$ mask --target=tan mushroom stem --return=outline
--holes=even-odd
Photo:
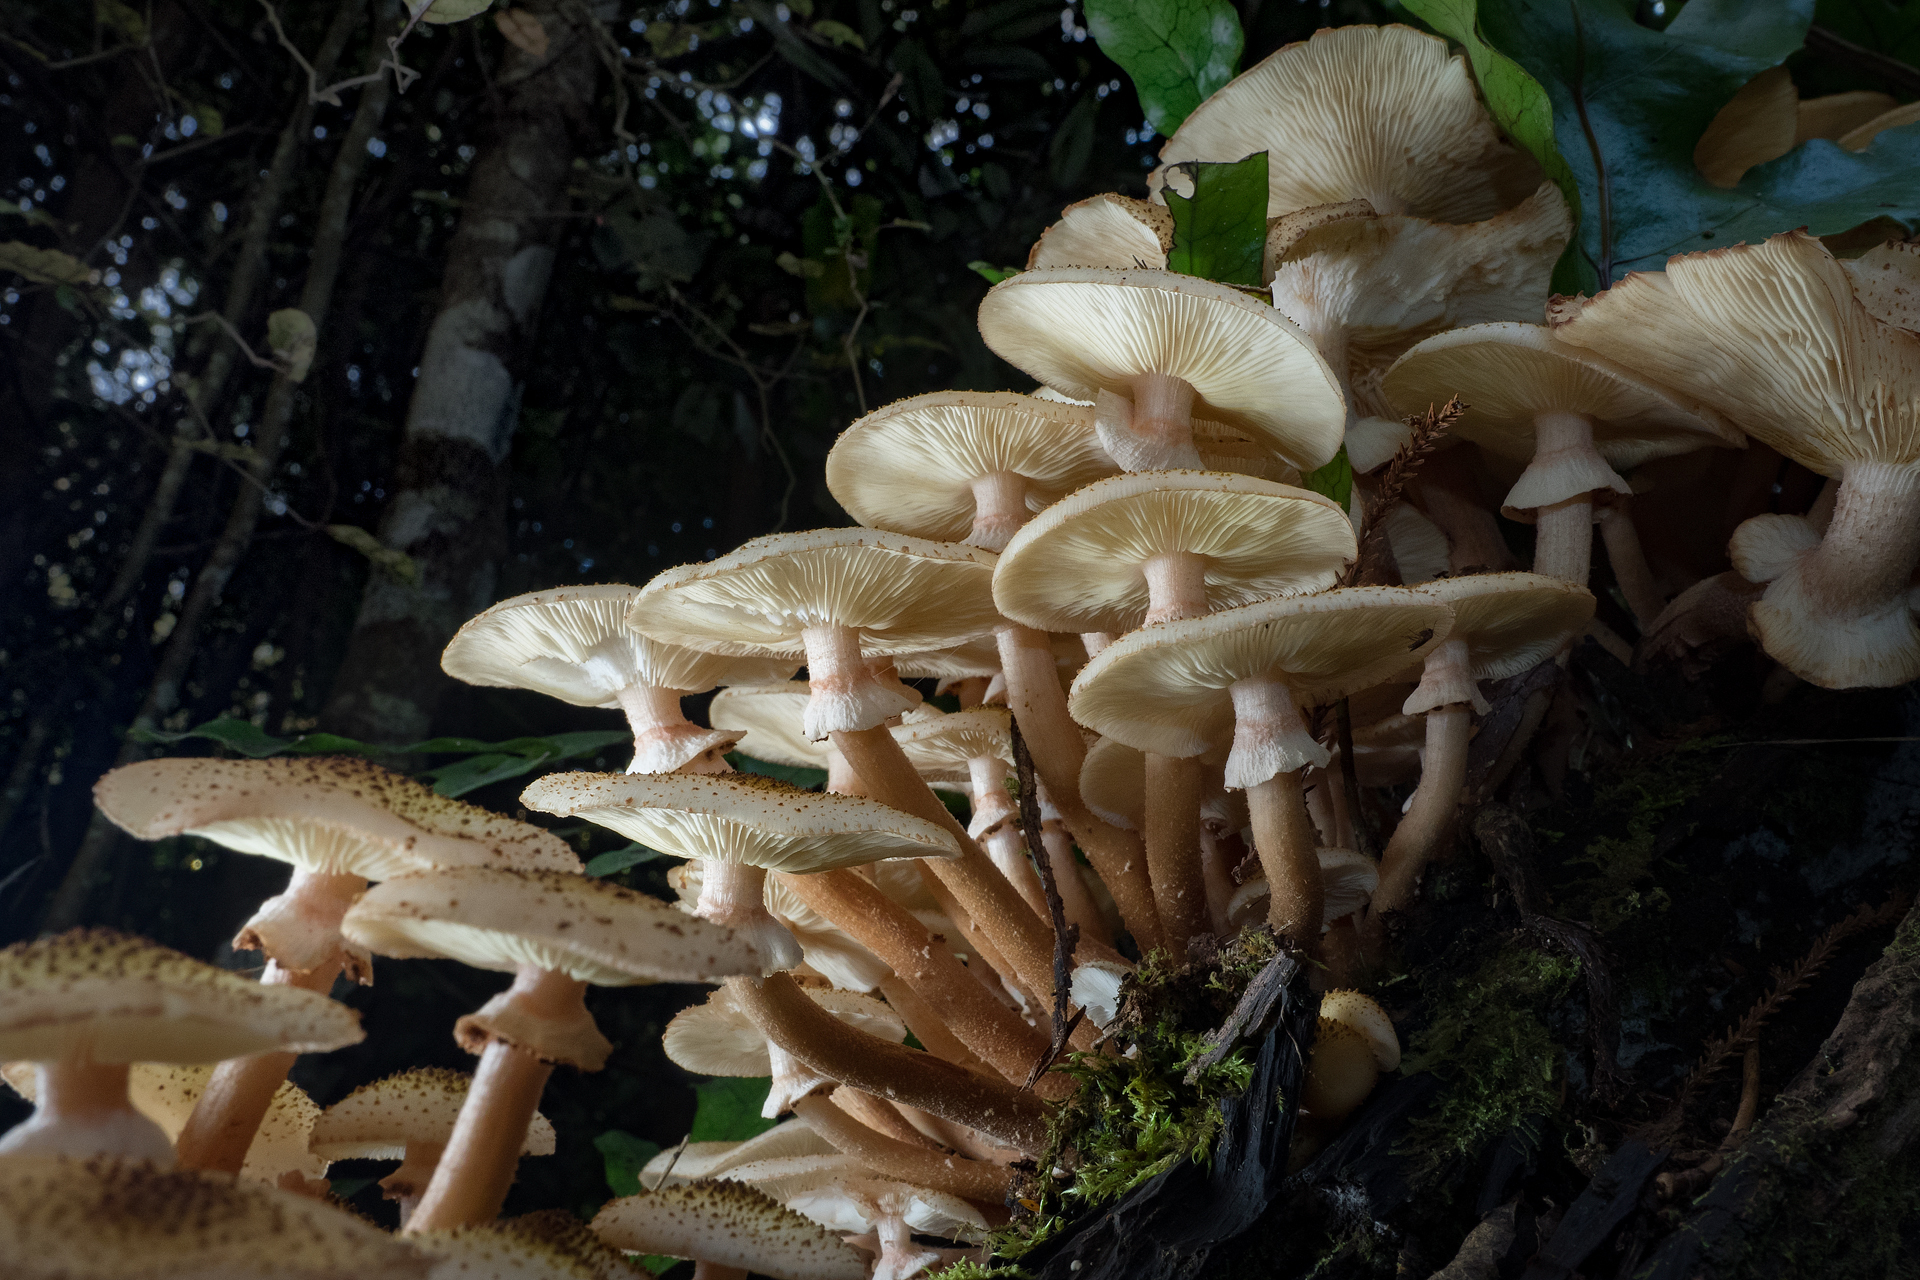
[[[764,1035],[825,1077],[980,1130],[995,1140],[1034,1154],[1043,1148],[1049,1108],[1035,1095],[1013,1085],[974,1074],[930,1054],[898,1045],[845,1024],[808,998],[788,974],[776,974],[764,978],[732,977],[725,982],[736,1004]]]
[[[808,627],[801,633],[806,654],[810,693],[802,727],[810,740],[819,741],[838,731],[873,729],[913,708],[917,702],[894,680],[891,687],[880,680],[861,653],[860,634],[857,628],[834,625]]]
[[[752,1273],[749,1268],[734,1266],[702,1260],[695,1260],[695,1265],[691,1280],[748,1280]]]
[[[997,552],[1004,550],[1008,541],[1029,518],[1027,499],[1029,483],[1025,477],[1013,471],[995,471],[974,479],[971,485],[975,503],[975,515],[971,529],[965,540],[968,544]]]
[[[1067,920],[1079,927],[1080,937],[1106,947],[1112,947],[1112,936],[1080,870],[1074,855],[1073,839],[1065,826],[1060,820],[1048,820],[1042,825],[1042,845],[1049,860]]]
[[[237,1174],[278,1088],[284,1083],[297,1055],[283,1052],[271,1052],[223,1061],[216,1067],[175,1143],[179,1167]],[[325,995],[341,972],[345,953],[344,948],[337,958],[308,971],[292,973],[270,959],[261,978],[262,984],[289,985]]]
[[[553,1065],[529,1049],[496,1036],[488,1038],[444,1153],[405,1230],[410,1233],[439,1230],[487,1222],[497,1216],[513,1180],[522,1147]],[[547,1023],[569,1028],[592,1020],[583,1003],[587,984],[559,972],[522,965],[508,990],[489,1002],[488,1008],[498,1022]]]
[[[995,865],[1040,919],[1049,919],[1049,911],[1041,883],[1029,859],[1018,813],[1005,784],[1004,765],[989,755],[969,759],[970,781],[969,796],[973,811],[968,831],[979,841]]]
[[[1584,414],[1549,410],[1535,415],[1535,453],[1532,461],[1517,483],[1507,505],[1526,510],[1530,504],[1512,499],[1527,492],[1530,480],[1564,493],[1570,482],[1586,484],[1572,496],[1533,507],[1536,512],[1536,540],[1534,571],[1584,586],[1590,575],[1593,512],[1592,489],[1626,486],[1593,447],[1592,420]]]
[[[827,771],[826,790],[838,794],[863,796],[867,793],[857,774],[846,761],[844,757],[829,739],[827,746]]]
[[[414,1140],[406,1144],[402,1164],[390,1174],[378,1182],[384,1198],[397,1201],[400,1228],[404,1229],[409,1222],[446,1149],[446,1144]]]
[[[934,1009],[913,987],[896,973],[890,973],[878,983],[878,989],[923,1047],[940,1057],[970,1070],[991,1073],[994,1069],[960,1039]]]
[[[1518,564],[1502,536],[1495,513],[1477,498],[1473,448],[1456,447],[1437,451],[1427,459],[1420,470],[1419,493],[1424,512],[1442,532],[1449,546],[1449,566],[1453,573],[1511,570]]]
[[[1425,661],[1421,685],[1408,701],[1441,699],[1427,711],[1421,777],[1410,806],[1390,838],[1380,862],[1378,883],[1361,926],[1361,943],[1370,962],[1382,956],[1385,913],[1404,910],[1410,903],[1420,874],[1446,834],[1458,808],[1465,779],[1473,711],[1488,708],[1474,687],[1465,640],[1451,639],[1431,651]]]
[[[1771,652],[1798,652],[1828,648],[1841,655],[1865,642],[1903,648],[1913,628],[1908,592],[1920,555],[1920,470],[1880,462],[1854,462],[1844,468],[1831,520],[1818,544],[1795,557],[1752,609],[1756,632]],[[1834,687],[1867,683],[1850,675],[1814,681]],[[1835,661],[1836,671],[1845,672],[1847,663]]]
[[[1095,393],[1095,431],[1103,448],[1124,471],[1133,472],[1173,469],[1203,469],[1192,435],[1192,408],[1196,394],[1193,385],[1172,375],[1150,371],[1130,379],[1131,398],[1103,389]]]
[[[1339,777],[1337,769],[1319,770],[1310,770],[1305,782],[1304,789],[1310,816],[1323,846],[1334,848],[1352,847],[1343,841],[1340,829],[1340,806],[1336,806],[1330,779]]]
[[[702,859],[701,887],[694,914],[706,920],[732,928],[745,937],[762,959],[765,973],[794,968],[804,960],[803,951],[789,929],[766,910],[764,899],[766,871],[760,867],[716,858]]]
[[[132,1106],[129,1094],[130,1064],[98,1064],[86,1059],[36,1063],[35,1110],[29,1118],[0,1136],[0,1157],[43,1155],[87,1159],[99,1156],[151,1161],[163,1169],[173,1167],[174,1151],[163,1128]]]
[[[1089,660],[1097,656],[1103,650],[1114,641],[1115,637],[1112,633],[1104,632],[1080,633],[1081,640]]]
[[[683,691],[638,685],[621,688],[615,697],[627,717],[634,740],[634,756],[627,772],[660,772],[668,768],[668,762],[685,757],[688,740],[709,738],[713,732],[686,719],[682,706]],[[699,774],[729,773],[733,771],[719,748],[707,747],[674,771]]]
[[[906,1143],[919,1149],[938,1152],[940,1144],[917,1129],[907,1119],[903,1111],[892,1103],[855,1089],[841,1087],[832,1094],[834,1104],[867,1129]]]
[[[1234,933],[1227,916],[1228,904],[1236,887],[1232,875],[1235,859],[1231,849],[1238,844],[1237,838],[1218,836],[1203,823],[1200,832],[1201,867],[1210,929],[1216,936],[1224,938]]]
[[[1188,552],[1171,552],[1149,558],[1140,566],[1149,592],[1149,607],[1145,621],[1147,625],[1205,615],[1209,610],[1206,592],[1206,557]]]
[[[955,1038],[1008,1079],[1023,1079],[1035,1058],[1046,1049],[1044,1037],[991,995],[954,956],[950,945],[934,935],[908,911],[854,872],[844,870],[805,875],[782,875],[782,881],[800,900],[876,955],[948,1027]]]
[[[1323,922],[1325,895],[1317,854],[1316,833],[1305,804],[1300,773],[1308,766],[1326,767],[1331,754],[1308,734],[1292,689],[1273,676],[1238,680],[1229,688],[1236,716],[1233,742],[1226,768],[1226,786],[1245,790],[1255,847],[1270,885],[1269,923],[1278,933],[1309,952],[1317,946]]]
[[[1080,798],[1079,773],[1086,754],[1086,742],[1069,714],[1048,634],[1011,624],[996,633],[1010,707],[1030,751],[1036,771],[1069,830],[1114,898],[1123,923],[1143,952],[1163,944],[1142,842],[1135,833],[1123,831],[1097,819]]]
[[[928,1143],[911,1142],[879,1131],[857,1120],[840,1101],[852,1092],[841,1088],[830,1095],[817,1093],[796,1101],[793,1108],[811,1130],[835,1148],[883,1176],[941,1192],[991,1204],[1003,1203],[1012,1184],[1012,1171],[1006,1167],[944,1153]]]
[[[1204,789],[1204,773],[1198,758],[1172,758],[1149,752],[1145,754],[1145,798],[1144,811],[1147,860],[1164,942],[1175,957],[1184,955],[1188,938],[1210,931],[1206,886],[1201,861],[1201,806]]]
[[[357,875],[327,875],[295,866],[286,892],[265,900],[231,943],[235,950],[260,950],[283,969],[293,972],[313,971],[330,962],[343,967],[349,979],[368,986],[372,981],[370,954],[361,949],[348,946],[339,932],[341,918],[367,886],[367,878]]]
[[[1630,500],[1606,491],[1596,504],[1595,513],[1614,578],[1643,635],[1666,608],[1666,600],[1656,584],[1632,519]]]

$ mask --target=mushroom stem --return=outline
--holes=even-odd
[[[756,952],[763,957],[763,973],[796,968],[804,958],[801,947],[790,931],[768,912],[764,904],[765,870],[752,865],[715,858],[702,859],[701,888],[695,911],[696,916],[732,928],[744,935]]]
[[[1101,446],[1123,471],[1132,472],[1201,467],[1202,463],[1192,438],[1191,411],[1195,390],[1183,380],[1160,374],[1146,374],[1132,383],[1133,400],[1102,387],[1095,395],[1094,429]]]
[[[961,1040],[934,1009],[913,987],[896,973],[890,973],[877,985],[888,1003],[927,1050],[946,1060],[969,1070],[992,1073],[993,1069]]]
[[[1582,586],[1586,585],[1590,571],[1593,511],[1592,491],[1600,488],[1626,493],[1631,491],[1593,447],[1592,419],[1583,414],[1549,410],[1535,415],[1535,452],[1532,460],[1509,494],[1505,505],[1520,510],[1533,509],[1536,514],[1536,542],[1534,571]]]
[[[1149,752],[1145,756],[1145,817],[1147,858],[1165,945],[1175,957],[1184,956],[1187,939],[1210,930],[1206,885],[1201,863],[1201,807],[1204,785],[1203,771],[1198,758],[1172,758]]]
[[[552,1066],[530,1050],[496,1036],[488,1040],[443,1155],[405,1230],[410,1234],[488,1222],[498,1214],[512,1182],[522,1147]],[[557,971],[522,966],[510,989],[517,1010],[529,1016],[571,1025],[583,1015],[586,984]]]
[[[341,918],[367,886],[366,878],[355,874],[330,875],[295,866],[285,892],[265,900],[232,941],[234,950],[260,950],[284,970],[295,972],[313,971],[331,961],[344,967],[347,978],[365,985],[371,985],[371,956],[363,949],[347,945],[339,932]]]
[[[1112,643],[1115,637],[1112,633],[1104,632],[1088,632],[1079,634],[1089,660],[1097,656],[1103,650]]]
[[[1015,472],[1002,470],[977,477],[972,482],[975,510],[974,521],[965,543],[997,552],[1003,550],[1010,539],[1029,518],[1027,499],[1029,484],[1025,477]]]
[[[1112,936],[1075,859],[1072,839],[1064,824],[1056,819],[1042,823],[1042,844],[1049,861],[1067,919],[1079,927],[1081,939],[1112,947]]]
[[[1630,500],[1609,494],[1610,500],[1596,504],[1595,513],[1614,578],[1643,635],[1666,608],[1666,601],[1655,582],[1653,573],[1646,559],[1631,513]]]
[[[954,680],[941,691],[952,693],[962,711],[982,705],[992,682],[990,676],[973,676]]]
[[[634,740],[634,755],[626,773],[688,772],[705,774],[732,772],[714,743],[715,732],[690,722],[682,710],[683,691],[641,685],[622,687],[615,698],[626,715]]]
[[[1047,633],[1011,624],[995,633],[1011,709],[1030,750],[1034,764],[1064,822],[1115,900],[1123,923],[1143,952],[1161,945],[1161,934],[1142,843],[1136,834],[1115,828],[1095,817],[1080,798],[1079,775],[1087,745],[1068,711]]]
[[[829,1095],[817,1093],[796,1101],[794,1110],[816,1134],[838,1150],[883,1176],[959,1197],[996,1204],[1004,1201],[1013,1181],[1010,1168],[943,1153],[929,1143],[924,1145],[877,1131],[852,1116],[839,1100],[853,1091],[840,1089]]]
[[[940,1144],[916,1129],[894,1104],[855,1089],[843,1087],[834,1091],[832,1103],[865,1128],[926,1151],[940,1152]]]
[[[883,684],[861,653],[859,630],[837,624],[808,627],[801,633],[806,654],[810,693],[802,725],[809,739],[820,742],[834,732],[871,730],[915,707],[917,701],[896,681]]]
[[[1234,932],[1228,919],[1228,905],[1236,887],[1232,878],[1234,859],[1223,837],[1217,836],[1203,823],[1200,834],[1201,866],[1210,929],[1217,937],[1226,938]],[[1235,838],[1232,845],[1238,846]]]
[[[1349,847],[1341,840],[1339,808],[1335,803],[1331,779],[1337,776],[1338,771],[1330,769],[1310,770],[1304,782],[1304,791],[1310,815],[1322,846],[1336,848]]]
[[[1205,615],[1209,610],[1206,592],[1206,557],[1190,552],[1170,552],[1148,558],[1141,567],[1149,592],[1149,608],[1145,620],[1147,625]]]
[[[1018,813],[1006,786],[1004,766],[992,756],[980,756],[969,759],[970,784],[969,793],[973,814],[968,830],[980,843],[996,866],[1040,919],[1049,919],[1049,912],[1040,880],[1028,857]]]
[[[84,1059],[35,1063],[36,1081],[34,1114],[0,1136],[0,1156],[58,1156],[85,1159],[101,1156],[151,1161],[163,1169],[174,1165],[174,1150],[161,1126],[132,1106],[128,1090],[130,1064],[101,1064]]]
[[[809,999],[788,974],[776,974],[764,978],[734,977],[725,982],[736,1004],[768,1039],[825,1076],[883,1098],[904,1102],[941,1117],[979,1129],[993,1139],[1035,1154],[1045,1145],[1048,1108],[1038,1097],[1010,1084],[973,1074],[928,1053],[909,1049],[847,1025]]]
[[[749,1280],[751,1273],[749,1268],[730,1265],[703,1260],[695,1260],[695,1268],[690,1280]]]
[[[1195,388],[1183,379],[1166,373],[1150,372],[1135,376],[1131,381],[1133,410],[1130,425],[1132,434],[1158,443],[1170,452],[1183,445],[1192,449],[1192,407],[1196,397]]]
[[[843,755],[829,740],[827,746],[827,771],[826,790],[836,794],[863,796],[867,793],[857,774],[846,761]]]
[[[429,1183],[446,1148],[444,1143],[408,1141],[402,1163],[395,1171],[379,1181],[383,1197],[397,1202],[399,1214],[399,1227],[404,1230],[418,1206],[422,1194]]]
[[[1317,945],[1323,921],[1325,899],[1312,824],[1307,814],[1298,771],[1286,771],[1246,790],[1254,842],[1270,886],[1269,923],[1278,934],[1309,952]]]
[[[1022,834],[1018,827],[1010,823],[1001,823],[980,836],[980,843],[996,866],[1014,887],[1028,907],[1040,918],[1048,911],[1042,886],[1028,859]]]
[[[1503,571],[1517,566],[1517,562],[1502,536],[1495,513],[1479,500],[1476,490],[1475,446],[1463,444],[1441,449],[1426,460],[1419,473],[1420,498],[1426,514],[1446,537],[1449,548],[1449,564],[1453,573]]]
[[[297,1057],[296,1053],[271,1052],[223,1061],[215,1067],[205,1089],[174,1143],[179,1167],[237,1174],[274,1096]],[[343,965],[344,951],[338,957],[311,970],[292,973],[270,959],[260,981],[266,985],[289,985],[324,994],[330,990]]]
[[[1590,493],[1584,493],[1573,498],[1536,509],[1536,545],[1533,572],[1585,586],[1590,576],[1593,506]]]
[[[986,991],[954,956],[950,947],[875,886],[851,872],[843,870],[806,875],[782,875],[782,881],[799,899],[876,955],[950,1028],[954,1037],[1007,1078],[1023,1080],[1034,1059],[1047,1048],[1044,1037]]]
[[[1465,780],[1473,708],[1465,703],[1450,703],[1428,711],[1421,779],[1409,809],[1394,831],[1382,855],[1377,886],[1361,925],[1361,943],[1368,961],[1377,963],[1384,951],[1384,913],[1404,910],[1411,902],[1419,875],[1446,833],[1458,809]]]

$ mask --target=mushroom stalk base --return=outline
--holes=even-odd
[[[1595,513],[1612,573],[1643,635],[1664,610],[1667,602],[1655,583],[1633,520],[1628,500],[1614,500],[1596,507]]]
[[[174,1144],[180,1167],[237,1174],[274,1096],[298,1055],[271,1052],[223,1061],[214,1069],[207,1086]],[[342,969],[339,959],[302,973],[288,972],[270,960],[261,978],[262,984],[294,986],[325,995]]]
[[[1295,945],[1311,952],[1317,945],[1323,923],[1325,900],[1313,826],[1307,812],[1298,771],[1282,773],[1245,790],[1255,845],[1270,886],[1269,925]]]
[[[60,1156],[83,1159],[100,1156],[151,1161],[163,1169],[174,1166],[174,1149],[161,1127],[132,1106],[128,1092],[129,1064],[97,1064],[87,1060],[36,1063],[35,1111],[30,1118],[0,1136],[0,1156]]]
[[[1420,874],[1447,832],[1458,808],[1465,783],[1472,710],[1463,702],[1436,707],[1427,714],[1422,775],[1410,807],[1397,826],[1383,854],[1379,870],[1379,880],[1361,927],[1361,945],[1370,964],[1382,959],[1384,944],[1384,915],[1410,906]]]
[[[839,1090],[832,1097],[815,1094],[797,1101],[793,1109],[815,1133],[839,1151],[858,1160],[882,1176],[964,1198],[996,1204],[1003,1202],[1011,1185],[1012,1171],[1005,1167],[946,1154],[931,1146],[914,1143],[880,1132],[860,1122],[838,1103]]]
[[[1204,783],[1202,766],[1197,758],[1172,758],[1149,752],[1145,757],[1145,816],[1147,857],[1165,944],[1176,958],[1184,955],[1187,939],[1211,930],[1206,884],[1201,863],[1201,806]]]

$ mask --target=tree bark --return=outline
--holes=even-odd
[[[377,740],[404,741],[427,736],[437,706],[453,682],[439,670],[439,653],[460,624],[492,601],[498,559],[503,549],[505,467],[540,312],[552,268],[574,147],[571,130],[592,106],[598,67],[592,30],[581,6],[536,0],[518,10],[543,22],[551,44],[544,60],[509,46],[498,78],[504,100],[494,139],[476,161],[460,223],[449,251],[444,290],[420,362],[396,469],[396,490],[379,532],[383,543],[409,556],[417,571],[413,582],[404,581],[380,567],[374,567],[322,722],[331,731]]]

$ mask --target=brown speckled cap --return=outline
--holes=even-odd
[[[548,1210],[520,1217],[440,1231],[423,1232],[408,1237],[415,1247],[439,1260],[432,1273],[434,1280],[651,1280],[652,1272],[627,1260],[624,1254],[606,1244],[585,1224],[564,1210]]]
[[[611,1245],[629,1251],[699,1259],[711,1264],[744,1268],[778,1280],[864,1280],[869,1270],[866,1256],[815,1223],[751,1187],[735,1182],[703,1182],[670,1187],[610,1201],[592,1220],[592,1229]]]
[[[319,1200],[219,1174],[194,1171],[161,1172],[145,1162],[14,1156],[0,1164],[0,1255],[8,1280],[309,1280],[425,1280],[431,1263],[427,1256],[362,1219]]]
[[[204,1063],[268,1051],[324,1052],[361,1041],[359,1013],[320,994],[289,985],[265,985],[150,942],[108,929],[82,929],[0,949],[0,1059],[49,1062],[85,1054],[98,1063],[165,1062]]]
[[[405,1159],[409,1143],[446,1144],[472,1082],[469,1074],[442,1068],[417,1068],[360,1087],[319,1114],[312,1127],[309,1145],[314,1154],[328,1161],[356,1158]],[[550,1121],[536,1111],[520,1154],[539,1156],[552,1154],[556,1148],[556,1133]]]

